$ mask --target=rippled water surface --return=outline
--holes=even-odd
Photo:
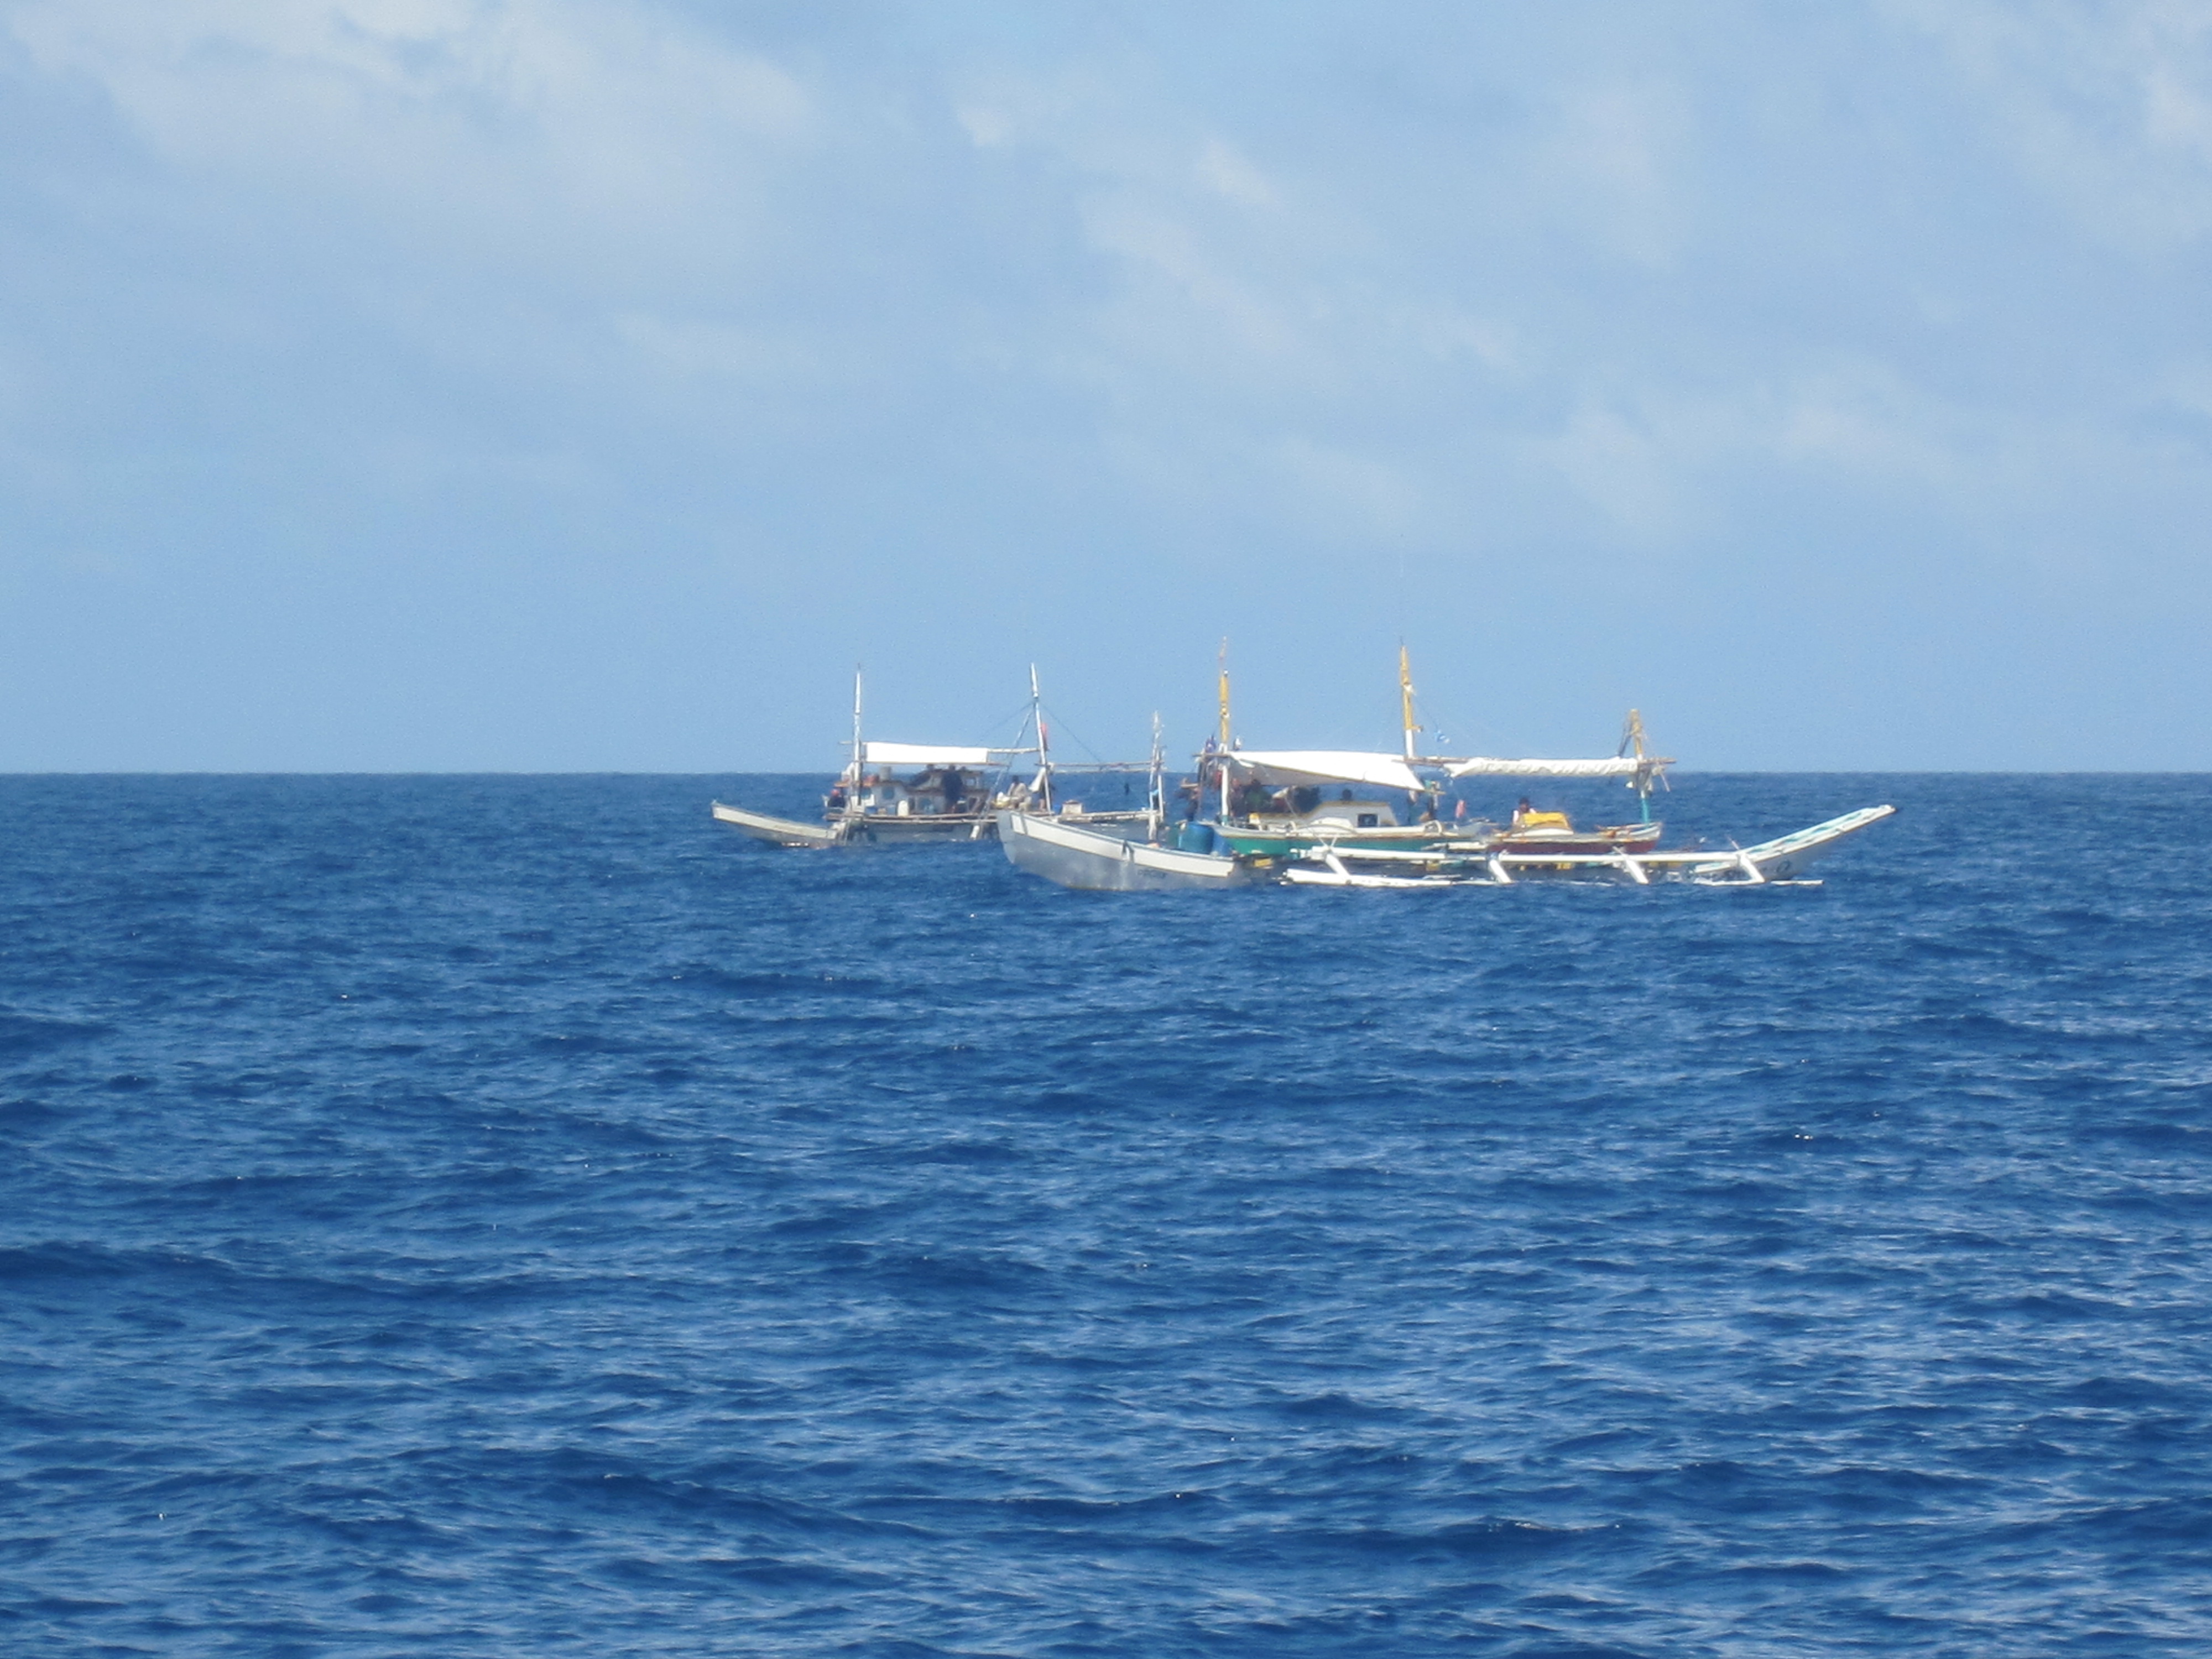
[[[1578,888],[1109,896],[1065,893],[1012,871],[994,848],[787,854],[742,842],[708,821],[709,796],[799,808],[806,781],[658,778],[0,779],[0,1649],[20,1655],[1972,1655],[2212,1652],[2212,780],[1686,777],[1666,806],[1684,829],[1753,840],[1882,799],[1903,810],[1826,865],[1822,889]]]

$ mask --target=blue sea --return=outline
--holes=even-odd
[[[1826,885],[1081,895],[1015,872],[994,847],[782,853],[713,824],[712,797],[804,811],[822,781],[782,777],[9,777],[0,785],[0,1643],[9,1656],[1389,1656],[2203,1655],[2212,1629],[2212,778],[1685,775],[1662,807],[1681,831],[1749,842],[1868,804],[1902,809],[1822,866]]]

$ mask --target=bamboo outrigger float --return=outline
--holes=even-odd
[[[1530,852],[1476,841],[1443,841],[1425,848],[1378,848],[1320,839],[1291,856],[1188,851],[1170,844],[1138,842],[1008,809],[999,815],[999,838],[1009,860],[1061,886],[1091,890],[1215,890],[1267,882],[1314,887],[1422,889],[1468,885],[1510,886],[1534,878],[1613,879],[1640,886],[1659,880],[1685,880],[1705,885],[1818,884],[1802,872],[1844,839],[1896,812],[1893,805],[1867,807],[1750,848],[1696,848],[1638,852]]]

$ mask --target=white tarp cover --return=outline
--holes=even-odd
[[[928,745],[869,741],[862,744],[865,763],[871,765],[901,766],[948,766],[958,768],[986,768],[994,765],[1007,751],[976,747]]]
[[[1555,778],[1597,778],[1633,775],[1641,767],[1655,767],[1662,763],[1623,757],[1591,759],[1528,759],[1474,757],[1453,763],[1447,768],[1453,778],[1485,775]]]
[[[1351,782],[1412,792],[1421,791],[1423,783],[1403,759],[1389,754],[1355,751],[1269,751],[1233,750],[1226,757],[1234,772],[1276,787],[1324,782]]]

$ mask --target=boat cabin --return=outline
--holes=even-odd
[[[977,769],[953,766],[933,766],[903,776],[888,770],[863,772],[855,792],[845,778],[838,781],[824,800],[829,813],[840,816],[850,809],[863,816],[902,817],[976,814],[989,809],[992,793],[983,774]]]
[[[1386,799],[1357,797],[1350,787],[1331,792],[1311,785],[1269,792],[1264,799],[1247,803],[1247,813],[1255,828],[1291,832],[1307,830],[1352,830],[1399,826],[1403,821],[1397,808]]]

